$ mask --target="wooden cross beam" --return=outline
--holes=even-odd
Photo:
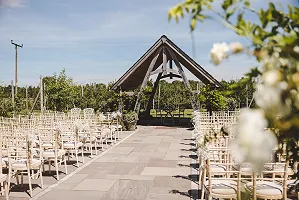
[[[153,75],[161,73],[166,72],[166,74],[171,73],[169,74],[174,74],[172,73],[176,74],[180,73],[176,70],[168,68],[167,67],[165,71],[162,70],[164,69],[157,69],[149,74],[152,75]]]
[[[160,78],[162,79],[170,77],[182,78],[182,76],[177,74],[166,74],[168,75],[164,75]]]
[[[195,99],[193,94],[192,89],[188,80],[185,74],[181,65],[176,56],[173,52],[168,46],[167,49],[170,55],[174,61],[179,71],[179,73],[181,76],[186,86],[189,90],[190,91],[191,99],[192,108],[195,110],[197,110],[198,109],[196,103],[195,104]]]
[[[154,57],[150,64],[150,65],[145,76],[140,89],[138,93],[135,105],[134,111],[138,113],[136,114],[139,114],[140,106],[140,98],[141,94],[146,86],[149,80],[151,73],[152,72],[158,58],[162,49],[162,47],[159,47],[156,52]]]

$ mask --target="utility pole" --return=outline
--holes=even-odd
[[[26,110],[28,110],[28,88],[26,84],[26,94],[25,92],[26,100]]]
[[[15,106],[14,95],[15,97],[14,92],[14,88],[13,79],[11,82],[11,91],[12,97],[12,101],[13,113],[15,110]]]
[[[81,97],[84,97],[84,89],[82,84],[81,87]]]
[[[15,46],[15,94],[17,94],[18,80],[18,47],[22,48],[23,46],[23,44],[21,45],[18,44],[13,42],[13,40],[11,40],[11,44]]]
[[[46,112],[47,108],[47,96],[45,90],[46,92],[46,85],[44,82],[43,84],[44,88],[43,86],[44,96],[44,109]]]
[[[43,102],[44,104],[43,100],[44,102],[43,97],[43,79],[41,75],[40,77],[40,102],[41,110],[41,114],[43,114],[44,108],[43,107]]]

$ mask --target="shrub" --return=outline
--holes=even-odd
[[[138,118],[138,116],[136,112],[134,111],[130,111],[126,113],[125,112],[122,116],[122,119],[124,127],[124,130],[126,130],[130,131],[135,130]]]

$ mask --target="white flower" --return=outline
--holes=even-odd
[[[274,116],[279,115],[283,115],[287,113],[288,111],[285,104],[283,104],[281,95],[283,90],[285,86],[284,82],[280,83],[275,87],[263,84],[259,84],[257,87],[257,91],[255,93],[255,100],[256,104],[266,112]]]
[[[271,156],[272,150],[277,144],[277,140],[273,133],[269,131],[265,132],[264,130],[267,126],[267,122],[265,118],[264,119],[264,114],[262,110],[242,109],[238,120],[237,131],[237,135],[235,140],[231,141],[230,147],[234,156],[236,162],[242,163],[246,162],[250,162],[255,169],[260,169],[261,165],[265,162],[270,160]]]
[[[233,53],[238,53],[243,51],[244,50],[243,45],[239,42],[234,42],[230,44],[230,48]]]
[[[295,46],[293,49],[295,52],[299,54],[299,46]]]
[[[212,61],[215,65],[217,65],[224,59],[228,57],[229,46],[225,43],[224,42],[222,43],[217,43],[213,44],[213,47],[210,52],[210,56]]]
[[[281,73],[277,70],[271,70],[264,72],[262,75],[262,80],[263,80],[265,84],[272,86],[278,83],[281,79]]]

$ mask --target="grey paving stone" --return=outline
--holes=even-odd
[[[150,146],[142,145],[144,146],[137,147],[131,152],[155,152],[157,148],[157,146],[148,145]]]
[[[191,160],[189,156],[190,152],[186,151],[192,147],[186,144],[191,142],[183,139],[191,139],[191,132],[184,129],[174,129],[167,127],[161,129],[153,127],[137,127],[140,130],[106,154],[99,158],[64,182],[60,184],[41,198],[41,200],[58,199],[81,199],[125,200],[168,199],[175,200],[188,199],[188,191],[191,187],[191,181],[187,178],[190,173],[190,164]],[[49,183],[56,183],[56,180],[52,176],[45,178],[46,182],[45,185]],[[16,200],[21,200],[28,196],[17,193]],[[78,168],[74,166],[68,165],[70,172]],[[130,134],[125,131],[122,137]],[[62,165],[61,170],[65,171]],[[65,177],[62,173],[60,177]],[[41,191],[37,190],[35,194]]]
[[[122,175],[120,179],[123,180],[154,180],[155,178],[155,176],[150,176],[134,175]]]
[[[145,138],[142,142],[143,144],[146,143],[153,144],[157,144],[161,143],[161,142],[163,138],[158,136],[156,136],[152,135],[154,136],[149,136]]]
[[[74,174],[74,175],[65,181],[63,182],[66,183],[78,183],[82,181],[83,179],[84,181],[84,177],[85,178],[90,174]]]
[[[52,190],[70,190],[76,186],[78,184],[76,183],[63,183],[58,186],[60,187],[56,187]]]
[[[190,169],[179,168],[163,167],[145,167],[141,174],[142,175],[160,176],[169,176],[184,175],[188,175],[190,171]]]
[[[172,200],[190,200],[190,197],[184,195],[176,194],[155,194],[151,193],[147,196],[149,197],[145,200],[169,200],[167,199]]]
[[[98,191],[108,191],[113,185],[116,181],[117,180],[109,179],[84,179],[84,180],[74,187],[72,190],[83,190],[87,192],[88,193],[87,191],[93,190]]]
[[[135,163],[148,163],[149,162],[151,158],[149,157],[139,156],[135,161]]]
[[[178,190],[182,189],[187,190],[185,189],[190,189],[190,185],[191,183],[189,179],[188,180],[188,176],[177,175],[175,176],[159,176],[155,177],[154,183],[153,187],[167,187],[172,189],[173,190]]]
[[[109,172],[112,174],[123,175],[138,175],[143,171],[146,166],[146,164],[140,163],[141,164],[131,163],[123,163],[116,165],[113,170],[113,171]]]
[[[78,191],[60,190],[53,190],[52,192],[48,193],[41,197],[41,199],[46,200],[88,200],[98,200],[102,198],[105,193],[106,192],[96,191]]]
[[[103,199],[116,200],[142,200],[147,198],[148,192],[153,183],[153,181],[145,180],[118,180],[113,186],[103,197]]]
[[[126,155],[130,153],[130,152],[134,150],[135,147],[120,147],[118,146],[114,148],[110,151],[109,152],[109,153],[126,154]],[[106,154],[105,156],[107,156]]]
[[[151,158],[148,163],[147,166],[148,167],[177,167],[177,161],[173,160],[166,160],[154,158]]]

